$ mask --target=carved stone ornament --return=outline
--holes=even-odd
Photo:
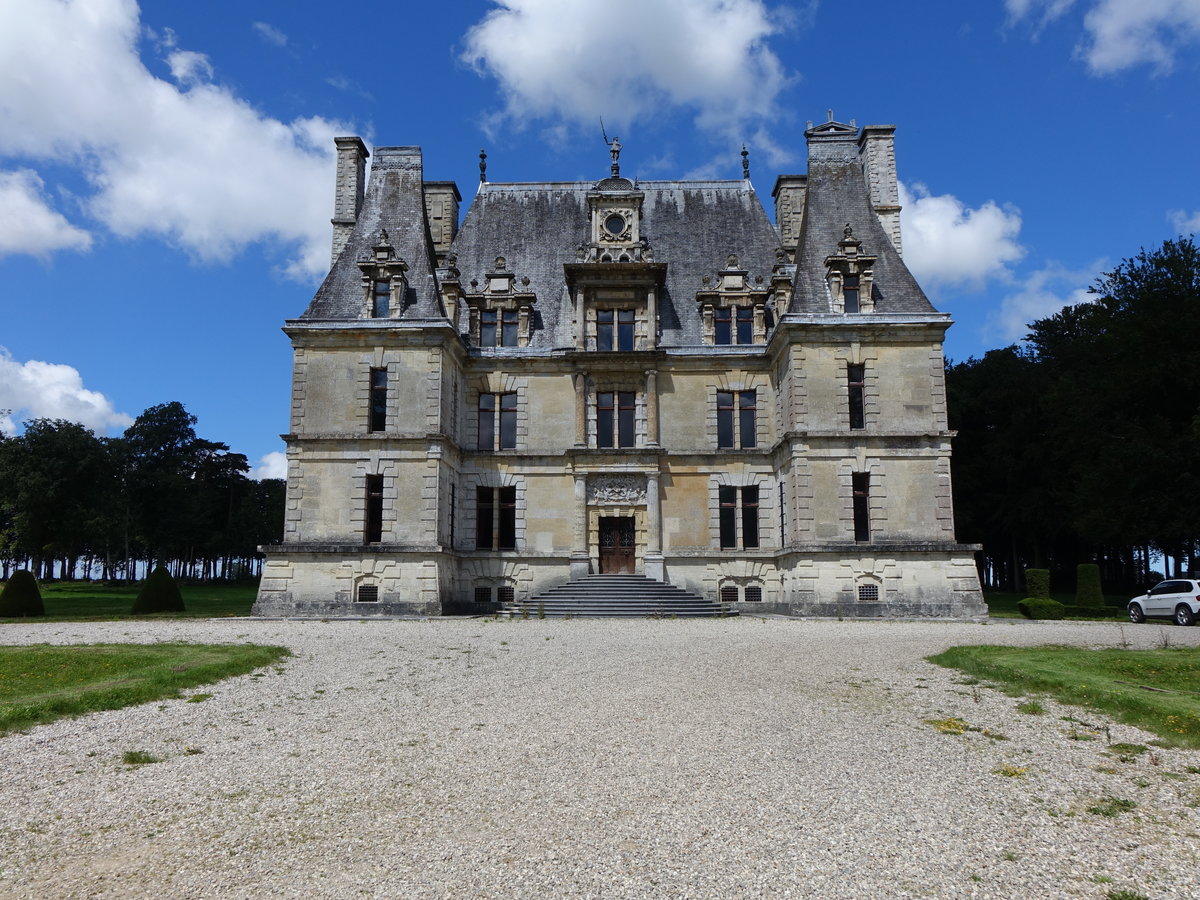
[[[646,503],[647,496],[644,476],[632,475],[595,476],[588,479],[588,503],[596,505],[623,506],[642,505]]]

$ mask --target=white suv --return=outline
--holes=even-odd
[[[1200,615],[1200,580],[1169,579],[1161,582],[1152,588],[1145,594],[1131,599],[1127,605],[1130,622],[1141,623],[1148,617],[1171,617],[1176,624],[1184,626],[1193,624]]]

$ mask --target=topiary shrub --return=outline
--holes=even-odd
[[[1104,605],[1099,566],[1095,564],[1084,563],[1077,566],[1077,588],[1075,604],[1082,607],[1100,607]]]
[[[160,565],[151,572],[134,602],[131,614],[138,615],[163,612],[184,612],[185,608],[181,594],[175,581],[166,568]]]
[[[1059,620],[1064,618],[1066,611],[1066,607],[1057,601],[1047,598],[1030,597],[1018,602],[1018,608],[1022,615],[1029,619],[1044,620],[1054,619]]]
[[[1050,573],[1048,569],[1031,569],[1025,569],[1026,592],[1030,598],[1050,599]]]
[[[0,617],[41,617],[45,615],[43,602],[37,582],[32,573],[26,570],[16,570],[0,593]]]

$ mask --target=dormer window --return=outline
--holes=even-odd
[[[754,344],[754,307],[746,305],[728,307],[718,307],[713,310],[713,343],[717,345],[744,344]]]
[[[860,299],[859,295],[860,285],[860,276],[856,273],[848,273],[843,276],[842,287],[844,312],[848,314],[860,312]]]
[[[475,346],[483,348],[510,347],[526,347],[531,339],[532,311],[537,296],[527,290],[529,283],[528,277],[521,278],[518,290],[516,275],[508,269],[504,257],[497,257],[492,272],[487,273],[484,289],[480,292],[478,280],[471,281],[472,292],[464,295],[469,309],[469,339]]]
[[[479,347],[519,347],[519,311],[515,309],[489,309],[480,311]]]
[[[636,312],[633,308],[605,309],[596,310],[596,351],[612,351],[629,352],[635,349],[635,334]]]
[[[737,257],[732,255],[727,260],[726,267],[718,272],[715,284],[711,276],[704,276],[704,289],[696,295],[702,318],[704,343],[712,345],[748,345],[765,343],[771,319],[766,307],[769,290],[765,287],[761,275],[751,281],[748,271],[740,268]]]
[[[838,252],[825,258],[832,311],[847,314],[872,313],[874,306],[872,296],[873,266],[877,258],[862,253],[862,242],[854,238],[851,226],[847,224],[843,233],[843,238],[838,244]]]
[[[362,274],[364,297],[364,316],[370,318],[398,318],[403,310],[403,302],[408,286],[405,274],[408,268],[407,263],[395,254],[385,229],[381,229],[378,241],[373,247],[371,255],[358,259],[357,264]]]
[[[390,310],[391,284],[390,280],[377,280],[373,281],[372,304],[372,318],[388,318]]]

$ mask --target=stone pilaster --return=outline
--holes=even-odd
[[[570,566],[570,578],[574,580],[587,576],[590,571],[590,561],[587,546],[587,497],[586,474],[576,472],[574,476],[575,518]]]
[[[647,543],[644,558],[645,576],[661,581],[665,581],[665,571],[662,551],[661,520],[660,477],[658,472],[647,473],[646,496],[646,515]]]
[[[659,442],[658,400],[657,387],[657,370],[646,370],[645,375],[646,382],[645,393],[646,427],[647,445],[651,447],[657,447]]]

